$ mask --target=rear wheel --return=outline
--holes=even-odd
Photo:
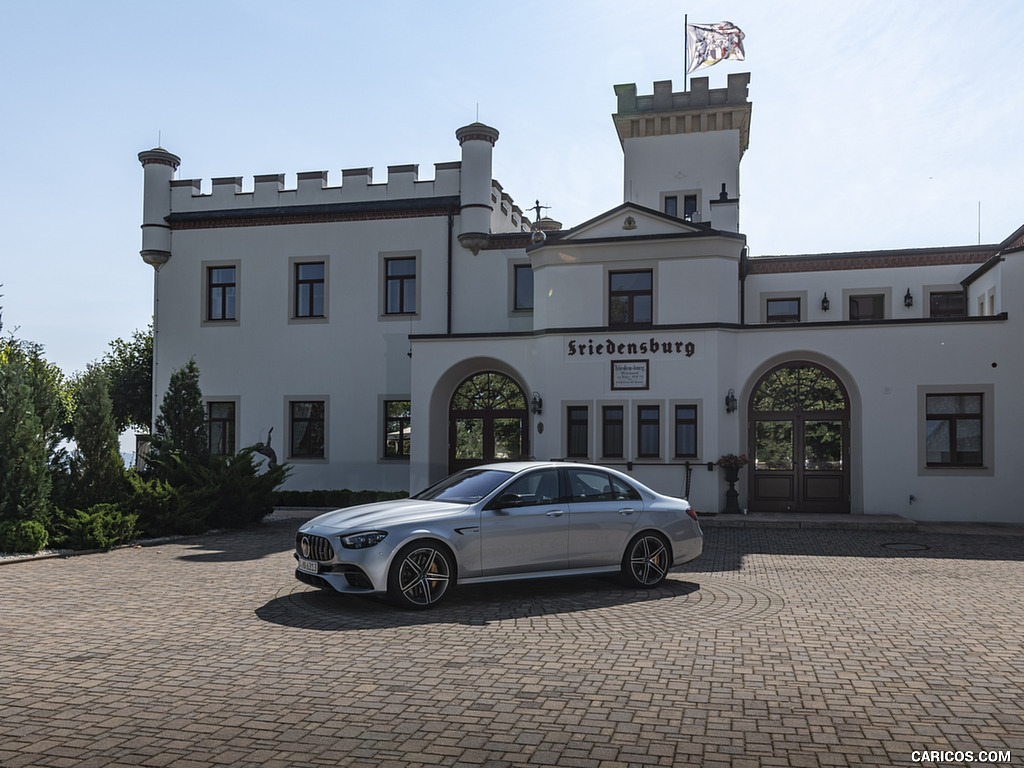
[[[400,607],[410,609],[425,609],[434,606],[447,594],[454,572],[452,557],[442,545],[428,541],[412,542],[400,550],[391,567],[388,579],[388,597],[391,602]]]
[[[671,564],[671,554],[668,542],[661,534],[650,532],[638,534],[628,545],[623,558],[621,567],[623,577],[630,586],[648,589],[658,586],[666,577]]]

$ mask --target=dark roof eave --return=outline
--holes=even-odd
[[[233,220],[261,221],[318,218],[324,219],[357,217],[361,215],[372,215],[385,218],[389,214],[399,216],[403,214],[422,215],[432,212],[437,214],[458,213],[460,205],[460,196],[440,197],[316,204],[312,205],[278,206],[180,212],[172,213],[165,218],[170,226],[203,223],[225,222]]]

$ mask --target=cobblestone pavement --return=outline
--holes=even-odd
[[[251,532],[224,534],[85,556],[14,563],[0,567],[0,762],[1,766],[573,766],[585,768],[640,766],[888,766],[950,764],[973,757],[1024,766],[1024,537],[946,533],[708,527],[703,559],[674,573],[664,586],[648,593],[625,588],[609,577],[466,587],[431,613],[401,613],[378,601],[318,592],[293,580],[291,547],[297,520],[277,520]]]

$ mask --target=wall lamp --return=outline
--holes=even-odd
[[[727,413],[731,413],[737,411],[737,400],[735,394],[734,389],[730,389],[725,397],[725,404]]]
[[[821,303],[821,308],[823,312],[828,312],[830,308],[830,302],[826,292],[823,296]]]
[[[904,304],[906,308],[911,308],[914,303],[914,299],[909,287],[904,297]]]
[[[539,394],[534,390],[530,403],[530,407],[531,413],[538,415],[542,414],[543,401]]]

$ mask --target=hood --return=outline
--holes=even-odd
[[[380,529],[385,530],[392,526],[455,516],[466,511],[467,505],[448,502],[429,501],[408,498],[339,509],[318,516],[300,527],[300,531],[307,531],[313,528],[324,529],[334,533],[353,533],[361,531]]]

